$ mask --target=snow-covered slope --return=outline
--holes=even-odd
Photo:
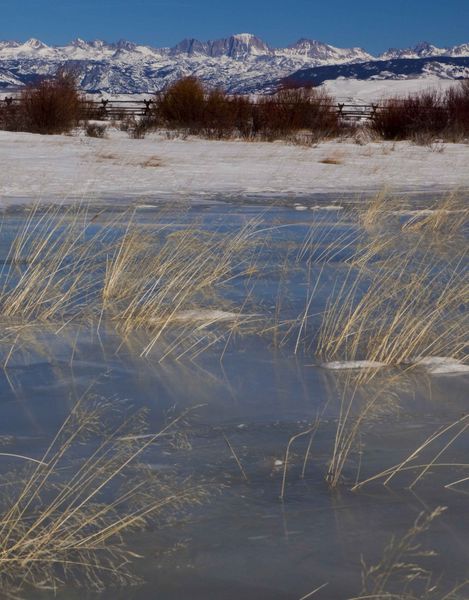
[[[352,63],[345,63],[338,65],[324,65],[303,68],[288,76],[288,80],[296,85],[302,86],[311,85],[320,85],[326,81],[342,78],[368,81],[375,80],[387,81],[392,80],[427,79],[437,78],[453,80],[469,78],[469,56],[450,57],[445,55],[419,58],[400,58]],[[280,85],[282,81],[272,82],[272,85]]]
[[[89,92],[100,91],[112,94],[135,93],[150,93],[160,89],[178,77],[193,74],[211,86],[221,86],[231,92],[248,93],[271,90],[281,80],[301,70],[323,67],[331,67],[330,78],[340,77],[340,67],[344,65],[357,65],[380,61],[420,59],[430,57],[469,57],[469,44],[441,49],[424,42],[411,49],[389,51],[380,57],[374,57],[361,48],[339,48],[320,42],[304,38],[287,48],[272,48],[260,38],[248,33],[241,33],[227,38],[204,42],[194,39],[186,39],[172,48],[160,48],[136,44],[123,40],[111,44],[98,40],[88,42],[78,38],[66,46],[49,46],[35,38],[22,43],[15,41],[0,41],[0,89],[24,85],[38,76],[51,74],[64,64],[72,66],[79,75],[81,86]],[[458,69],[453,74],[450,67],[440,68],[442,78],[462,76]],[[436,64],[430,73],[438,75],[438,68]]]

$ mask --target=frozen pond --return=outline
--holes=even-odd
[[[69,303],[60,318],[38,319],[17,314],[2,317],[0,333],[0,452],[39,459],[78,399],[90,392],[117,405],[147,408],[150,431],[160,430],[171,416],[189,410],[182,443],[152,445],[145,450],[144,462],[157,472],[170,469],[181,479],[191,477],[210,491],[208,500],[185,509],[183,515],[125,537],[132,550],[144,557],[136,560],[133,569],[146,580],[141,585],[97,591],[78,589],[70,583],[60,590],[22,590],[25,598],[219,599],[224,600],[299,600],[323,585],[312,597],[327,600],[344,600],[359,597],[440,599],[467,578],[469,523],[467,519],[468,482],[444,487],[469,476],[467,424],[461,416],[467,413],[469,375],[464,371],[464,347],[448,347],[445,356],[455,356],[461,368],[433,370],[416,359],[393,364],[383,350],[379,359],[386,365],[377,370],[331,369],[324,363],[369,359],[371,355],[365,337],[354,355],[347,341],[342,355],[317,342],[322,321],[329,299],[353,284],[360,293],[367,287],[351,277],[350,263],[367,255],[365,239],[383,239],[391,227],[401,227],[411,214],[392,210],[384,230],[350,208],[332,205],[264,207],[213,203],[175,212],[149,206],[137,208],[132,221],[160,243],[160,237],[194,225],[201,234],[223,239],[246,226],[248,230],[241,257],[233,260],[232,272],[191,305],[184,305],[178,318],[154,342],[154,330],[143,326],[122,332],[111,313],[96,305],[100,284],[92,282]],[[29,269],[19,261],[12,266],[12,242],[29,217],[29,236],[41,230],[45,212],[29,213],[18,209],[3,216],[0,245],[4,307],[7,290]],[[446,507],[394,561],[412,565],[391,571],[382,588],[368,581],[368,590],[379,590],[380,595],[366,595],[362,583],[363,567],[387,562],[385,549],[392,536],[401,541],[421,513],[428,514],[437,507]],[[94,208],[86,213],[85,237],[91,239],[107,227],[106,240],[98,239],[99,246],[119,240],[128,227],[128,214]],[[460,277],[467,277],[467,258],[461,248],[454,250],[449,239],[442,248],[424,247],[418,257],[438,256],[427,276],[437,278],[440,261]],[[330,464],[338,429],[358,424],[336,483],[331,485]],[[357,488],[352,487],[404,461],[431,435],[447,426],[451,428],[411,459],[384,487],[385,475]],[[223,315],[241,314],[235,327],[228,319],[188,327],[200,306]],[[24,466],[22,459],[5,455],[0,458],[0,473],[13,473]],[[360,422],[356,414],[372,402],[373,410]],[[469,598],[469,588],[462,588],[447,598]],[[100,279],[109,258],[88,275]],[[366,266],[384,260],[385,245]],[[445,346],[440,342],[429,355],[440,355]],[[358,301],[355,296],[345,296],[351,308]],[[402,233],[402,247],[413,245]],[[457,233],[467,243],[464,225]],[[448,339],[454,327],[448,316]],[[464,306],[458,305],[455,315],[463,315]],[[84,441],[83,453],[94,441]],[[461,316],[458,328],[468,325]],[[379,266],[382,278],[390,276]],[[455,281],[450,274],[446,288]]]

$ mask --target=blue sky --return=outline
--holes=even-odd
[[[24,39],[36,37],[49,44],[63,44],[77,37],[115,41],[121,38],[156,46],[173,45],[185,37],[195,37],[203,40],[216,38],[239,32],[253,32],[275,46],[287,45],[302,37],[308,37],[341,46],[361,45],[371,52],[380,52],[392,46],[404,47],[425,39],[441,46],[469,42],[469,0],[391,0],[387,2],[371,0],[103,0],[1,0],[0,39]]]

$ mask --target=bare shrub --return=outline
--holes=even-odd
[[[255,105],[255,112],[254,131],[268,139],[272,139],[305,131],[311,133],[315,140],[337,134],[339,130],[339,122],[332,98],[327,93],[311,88],[298,88],[294,89],[284,89],[270,97],[263,98]]]
[[[339,133],[340,126],[333,99],[324,92],[309,88],[283,89],[271,97],[265,97],[256,102],[247,97],[235,96],[228,96],[223,90],[217,89],[207,92],[201,82],[192,76],[180,80],[170,86],[156,98],[154,112],[157,123],[172,129],[184,130],[188,133],[204,135],[208,137],[222,138],[236,135],[246,138],[259,137],[266,140],[283,139],[316,141]]]
[[[0,104],[0,129],[8,131],[18,131],[20,128],[21,119],[20,118],[19,103],[15,101],[12,97],[6,97]]]
[[[202,84],[194,77],[189,77],[178,80],[157,96],[155,110],[158,120],[161,120],[166,126],[174,128],[184,128],[199,131],[204,120],[205,104],[205,93]]]
[[[86,135],[89,137],[100,138],[104,138],[106,133],[106,126],[102,124],[92,123],[88,123],[85,128]]]
[[[55,76],[49,79],[43,79],[25,89],[20,96],[20,104],[19,108],[20,120],[18,129],[32,133],[51,134],[59,134],[67,132],[77,126],[83,113],[83,99],[77,88],[75,75],[68,71],[59,71]]]
[[[457,141],[462,137],[467,137],[469,134],[469,80],[462,80],[457,87],[450,88],[447,92],[445,100],[448,112],[448,117],[449,121],[448,126],[447,137],[452,138],[453,141]]]
[[[253,134],[253,106],[251,101],[249,98],[238,95],[230,98],[230,102],[233,114],[235,131],[243,138],[250,138]]]
[[[444,99],[438,92],[428,91],[422,93],[410,95],[404,98],[393,97],[387,100],[378,108],[371,124],[371,129],[380,135],[383,139],[391,140],[422,139],[423,135],[426,142],[443,133],[448,125],[448,117]]]
[[[120,131],[125,132],[129,132],[130,129],[135,126],[135,118],[132,116],[126,116],[124,119],[118,122],[118,127]]]
[[[208,137],[215,137],[220,138],[228,136],[232,133],[235,128],[236,116],[236,106],[230,102],[225,93],[219,89],[210,91],[205,101],[203,120],[204,128]]]
[[[135,119],[134,117],[129,117],[120,123],[120,130],[127,132],[129,137],[133,139],[144,139],[149,130],[151,130],[154,126],[154,120],[149,117],[143,117],[139,119]]]

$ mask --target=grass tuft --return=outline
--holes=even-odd
[[[8,490],[2,497],[11,499],[0,515],[0,585],[3,592],[19,594],[29,589],[58,588],[64,585],[83,585],[99,591],[109,584],[128,584],[136,581],[130,564],[140,555],[125,543],[125,533],[146,528],[151,523],[163,522],[193,504],[203,501],[207,495],[202,486],[153,471],[142,462],[145,451],[174,433],[177,424],[185,415],[175,418],[156,434],[146,432],[145,413],[141,411],[119,412],[112,403],[90,395],[79,400],[38,462],[28,463],[20,482],[16,471],[14,481],[4,483]]]

